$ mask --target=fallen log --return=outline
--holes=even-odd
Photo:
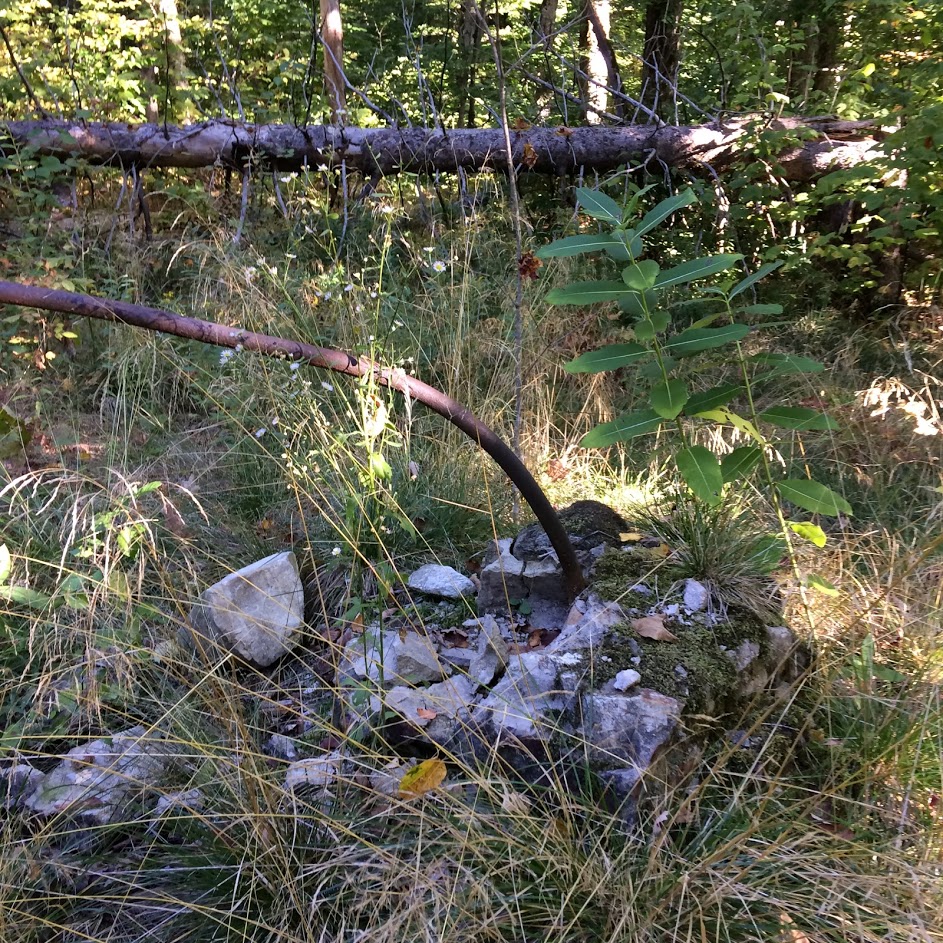
[[[217,166],[241,171],[247,167],[288,172],[344,165],[369,177],[406,172],[509,169],[502,129],[363,128],[316,125],[301,127],[280,124],[256,125],[219,119],[181,127],[152,124],[92,123],[46,119],[0,123],[0,153],[28,146],[40,155],[81,158],[91,164],[142,168],[153,167],[195,168]],[[520,171],[563,175],[585,170],[606,172],[628,163],[649,161],[680,170],[721,172],[757,159],[750,149],[758,131],[794,132],[793,142],[784,146],[775,161],[777,174],[789,181],[806,181],[832,170],[854,166],[880,156],[880,130],[874,122],[816,118],[801,119],[756,117],[724,119],[697,126],[537,127],[511,131],[514,166]]]
[[[353,377],[374,376],[377,382],[422,403],[454,424],[496,461],[530,506],[557,554],[571,599],[583,589],[585,582],[580,564],[564,527],[550,501],[524,464],[505,442],[461,404],[440,391],[396,368],[385,368],[366,358],[341,351],[257,333],[204,320],[183,316],[164,310],[64,291],[0,281],[0,303],[28,307],[122,323],[222,347],[244,349],[333,371]]]

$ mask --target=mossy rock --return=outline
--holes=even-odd
[[[596,563],[592,583],[593,590],[601,599],[617,601],[626,608],[643,608],[654,603],[654,598],[632,588],[653,572],[664,559],[663,555],[656,549],[634,545],[627,548],[620,549],[608,547]]]
[[[624,518],[614,510],[603,503],[593,500],[580,500],[559,511],[559,517],[577,552],[590,549],[602,543],[617,544],[620,540],[620,535],[628,526]],[[533,524],[521,529],[510,550],[519,560],[539,560],[549,555],[553,551],[549,539],[540,524]]]

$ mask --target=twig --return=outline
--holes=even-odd
[[[6,31],[2,24],[0,24],[0,36],[3,40],[12,64],[20,79],[28,95],[41,117],[49,117],[49,114],[40,102],[33,89],[28,79],[22,69],[16,57]]]
[[[621,116],[599,109],[583,101],[578,97],[526,70],[519,65],[518,70],[526,79],[547,89],[567,100],[600,116],[617,123],[622,123],[623,119]]]
[[[246,219],[248,204],[249,192],[250,170],[251,164],[247,162],[243,171],[242,177],[241,200],[240,216],[237,229],[233,239],[233,244],[238,245],[240,241]]]

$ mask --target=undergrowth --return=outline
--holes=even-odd
[[[763,705],[742,723],[763,745],[748,755],[725,740],[674,789],[656,784],[631,830],[591,781],[560,778],[535,792],[496,769],[449,762],[447,785],[416,800],[387,795],[374,775],[396,758],[390,743],[337,728],[330,703],[328,642],[402,604],[391,592],[412,568],[434,558],[466,569],[490,539],[515,530],[509,486],[478,450],[445,422],[371,384],[110,326],[71,325],[81,340],[36,371],[31,358],[3,356],[4,404],[30,421],[31,442],[4,462],[2,539],[13,554],[4,584],[38,594],[3,600],[0,666],[0,763],[49,769],[70,748],[139,723],[176,748],[175,779],[161,806],[144,794],[125,820],[98,826],[10,813],[0,826],[0,938],[21,940],[494,941],[698,940],[869,941],[942,939],[938,811],[943,791],[940,660],[939,435],[924,434],[940,414],[934,376],[941,352],[930,345],[913,371],[892,345],[883,345],[881,381],[857,364],[856,351],[879,344],[871,335],[842,333],[833,313],[801,312],[817,332],[765,331],[754,343],[764,350],[801,352],[808,343],[830,365],[826,374],[786,379],[799,399],[826,403],[843,430],[813,439],[797,432],[769,459],[802,473],[807,465],[856,506],[856,518],[835,520],[814,565],[839,594],[802,591],[742,514],[763,525],[774,518],[765,496],[744,490],[734,506],[708,510],[679,501],[664,442],[593,453],[575,447],[588,428],[634,406],[639,394],[612,376],[567,377],[559,365],[614,334],[595,308],[565,318],[544,303],[548,278],[525,290],[523,455],[558,506],[586,496],[606,500],[673,551],[670,580],[702,579],[729,604],[779,602],[819,654],[815,669],[782,705]],[[380,198],[353,213],[345,231],[300,193],[285,224],[258,219],[238,248],[205,206],[167,201],[153,245],[129,243],[91,212],[77,228],[87,250],[109,241],[110,258],[80,252],[86,287],[185,313],[367,354],[437,384],[505,435],[513,423],[513,245],[499,203],[464,220],[445,219],[429,204]],[[294,548],[308,586],[309,645],[270,672],[197,662],[176,645],[177,632],[199,592],[224,574],[266,554]],[[351,759],[333,792],[284,790],[284,763],[264,748],[274,717],[308,757],[347,742]],[[719,454],[739,444],[734,434],[699,431]],[[711,386],[709,371],[687,378],[693,386]]]

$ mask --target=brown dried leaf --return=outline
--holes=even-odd
[[[523,150],[523,155],[522,162],[528,169],[532,169],[538,161],[538,155],[536,150],[530,142],[525,142]]]
[[[427,708],[417,708],[416,712],[419,717],[423,719],[433,720],[437,717],[437,711]]]
[[[664,624],[664,617],[661,615],[653,615],[631,621],[632,628],[642,637],[653,640],[673,642],[679,639],[667,629]]]

